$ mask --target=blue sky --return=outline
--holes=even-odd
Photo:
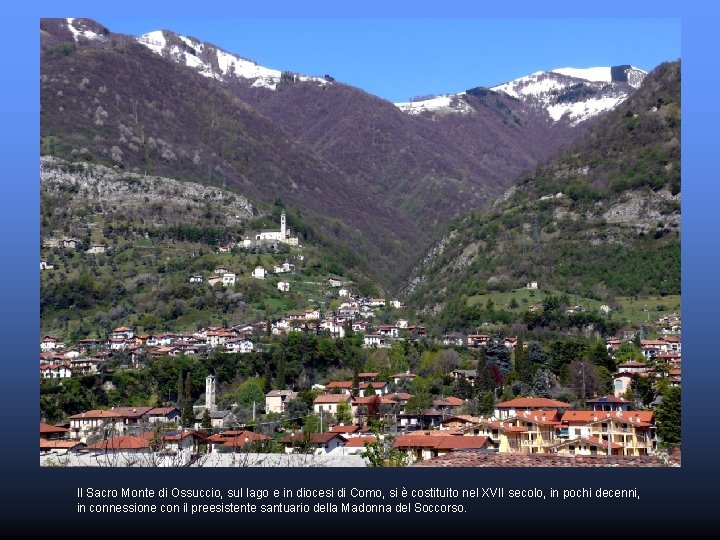
[[[663,61],[680,59],[680,19],[492,19],[470,18],[445,19],[437,18],[230,18],[226,19],[188,18],[110,18],[97,19],[112,31],[136,35],[159,29],[167,29],[207,41],[267,67],[313,75],[330,74],[339,81],[356,86],[391,101],[405,101],[414,96],[459,92],[475,86],[492,86],[532,72],[562,67],[586,67],[631,64],[649,71]]]

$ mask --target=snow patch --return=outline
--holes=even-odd
[[[227,77],[234,77],[252,80],[252,87],[262,87],[275,90],[282,74],[280,70],[268,68],[215,47],[209,48],[191,38],[184,36],[176,35],[180,40],[191,48],[198,52],[197,56],[176,46],[169,47],[162,31],[154,31],[136,38],[138,42],[146,46],[159,55],[166,51],[174,61],[195,69],[203,76],[223,81]],[[310,81],[325,85],[330,83],[323,78],[298,75],[297,80],[305,82]],[[217,67],[202,59],[205,56],[214,53],[217,58]]]
[[[570,120],[571,125],[575,126],[588,119],[602,112],[614,109],[615,107],[626,99],[626,94],[612,97],[604,97],[580,102],[556,104],[548,106],[547,110],[553,121],[558,121],[565,116]]]
[[[405,112],[412,115],[418,115],[424,112],[455,112],[463,114],[469,114],[475,111],[462,98],[466,93],[437,96],[429,99],[418,101],[395,103],[396,107]]]
[[[74,25],[75,18],[66,18],[67,26],[73,36],[73,38],[77,43],[79,36],[89,40],[104,39],[104,36],[87,29],[77,29]]]

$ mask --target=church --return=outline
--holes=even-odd
[[[296,246],[298,245],[298,238],[291,236],[291,230],[287,227],[285,211],[283,211],[280,218],[280,230],[265,230],[261,231],[255,235],[256,243],[260,244],[261,243],[278,242]]]

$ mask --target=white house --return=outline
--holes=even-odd
[[[40,264],[40,270],[50,270],[54,269],[54,265],[50,264],[49,264],[45,261],[41,261]]]
[[[265,413],[276,413],[280,414],[284,413],[287,403],[297,397],[297,393],[291,390],[272,390],[266,394],[265,409]]]
[[[239,353],[243,354],[252,352],[254,350],[254,346],[253,342],[248,339],[231,339],[225,342],[225,347],[228,352],[235,353]]]
[[[252,277],[258,279],[265,279],[266,273],[265,269],[261,266],[259,266],[254,269],[252,273]]]
[[[335,415],[338,410],[338,405],[341,403],[347,403],[349,406],[353,398],[350,394],[346,394],[325,394],[317,396],[314,401],[314,410],[315,414],[328,413]]]
[[[105,246],[101,244],[92,244],[88,250],[87,249],[86,253],[91,254],[98,254],[105,253],[106,251],[106,246]]]
[[[341,279],[337,277],[331,277],[327,280],[327,284],[331,287],[340,287],[343,283]]]
[[[48,351],[56,349],[60,349],[65,347],[64,343],[57,338],[52,336],[45,336],[41,342],[40,347],[42,351]]]
[[[390,344],[385,336],[378,334],[367,334],[363,336],[363,346],[366,347],[389,348]]]
[[[534,280],[532,280],[526,284],[526,288],[531,290],[538,289],[538,282]]]
[[[338,295],[340,297],[345,297],[349,296],[350,292],[349,289],[345,288],[341,288],[340,290],[339,288]]]
[[[235,285],[236,279],[236,274],[232,272],[227,272],[222,275],[222,282],[223,286],[231,286]]]
[[[294,268],[294,265],[290,264],[287,260],[284,263],[278,266],[274,266],[274,273],[277,274],[283,273],[287,273],[291,272]]]
[[[202,283],[203,281],[203,276],[201,275],[193,275],[189,278],[189,282],[192,283]]]
[[[288,292],[290,289],[290,282],[280,281],[277,285],[278,290],[282,292]]]
[[[72,376],[72,370],[66,366],[59,364],[54,364],[52,365],[44,365],[40,366],[40,374],[41,378],[67,378]]]

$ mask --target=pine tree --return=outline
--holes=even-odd
[[[530,384],[533,376],[532,369],[530,362],[529,353],[525,348],[523,339],[519,336],[515,349],[515,370],[518,374],[519,378],[522,382]]]
[[[192,427],[194,423],[193,401],[191,396],[192,386],[191,372],[188,372],[185,380],[185,384],[183,390],[183,403],[181,421],[183,427]]]
[[[665,444],[679,444],[681,441],[681,391],[679,387],[672,387],[663,395],[661,404],[656,408],[655,413],[657,424],[657,435]]]

